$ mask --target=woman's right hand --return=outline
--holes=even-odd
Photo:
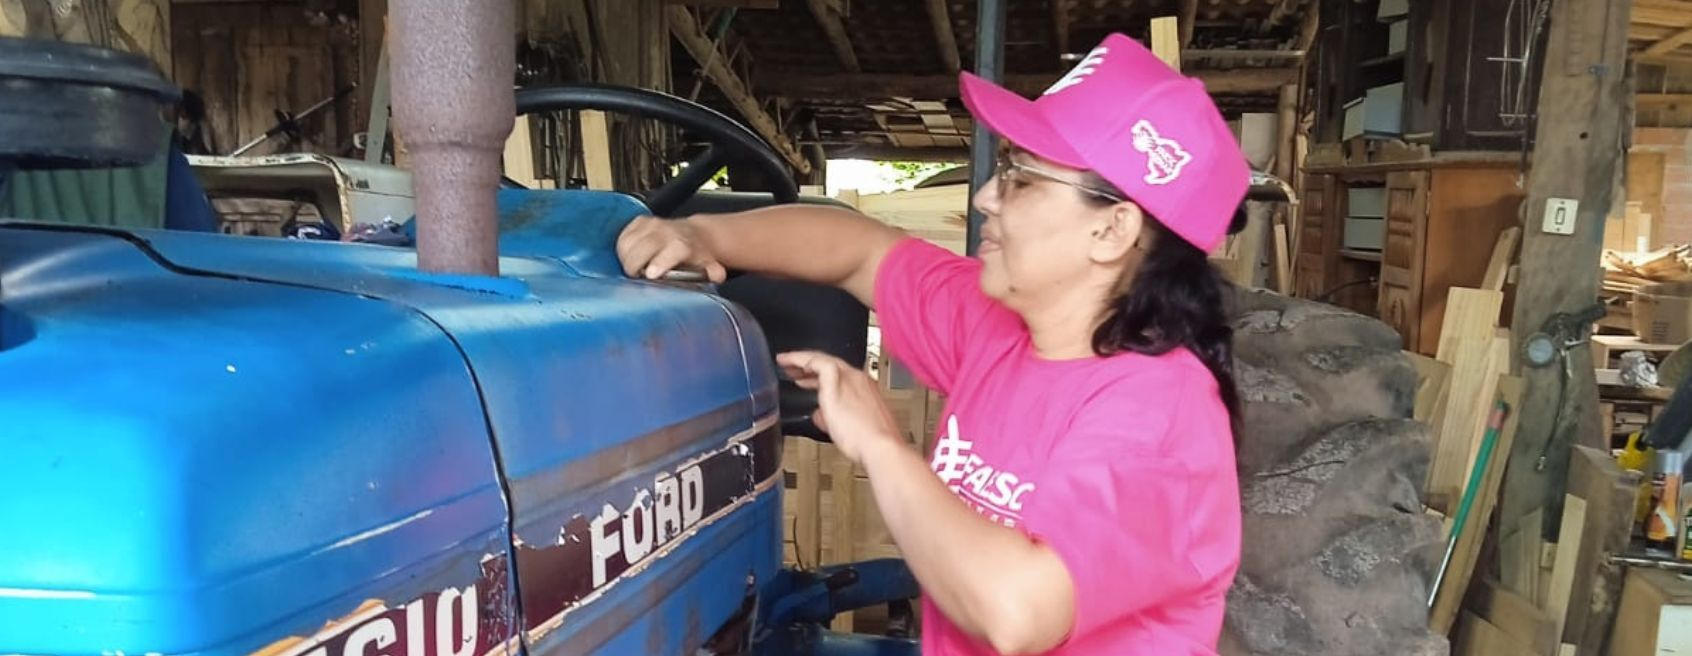
[[[624,270],[630,276],[658,279],[679,266],[703,272],[713,283],[722,283],[726,278],[726,267],[722,264],[697,225],[688,219],[666,219],[645,216],[634,219],[621,233],[616,244],[616,250]]]

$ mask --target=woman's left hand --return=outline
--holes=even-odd
[[[776,360],[800,387],[818,391],[819,406],[812,419],[817,426],[828,434],[837,448],[854,463],[861,463],[869,450],[891,445],[902,446],[902,436],[880,393],[878,385],[867,373],[832,355],[814,351],[799,351],[779,355]]]

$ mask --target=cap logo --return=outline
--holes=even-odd
[[[1073,68],[1041,95],[1049,95],[1081,83],[1099,67],[1104,62],[1105,56],[1109,51],[1107,47],[1101,45],[1093,49]]]
[[[1144,179],[1148,185],[1164,185],[1176,180],[1184,166],[1190,162],[1192,157],[1178,142],[1160,136],[1155,127],[1147,120],[1141,119],[1132,127],[1133,143],[1135,149],[1147,156],[1148,172]]]

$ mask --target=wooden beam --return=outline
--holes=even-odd
[[[696,62],[701,62],[704,68],[703,74],[714,83],[743,116],[755,131],[772,144],[776,151],[802,175],[809,174],[812,167],[810,163],[781,130],[776,122],[764,109],[737,74],[726,64],[727,58],[717,51],[716,45],[709,39],[693,16],[684,6],[667,6],[665,10],[670,32]]]
[[[1320,31],[1320,16],[1319,3],[1312,3],[1306,8],[1304,20],[1301,26],[1298,51],[1309,52],[1313,45]]]
[[[1620,191],[1628,126],[1633,125],[1631,81],[1627,72],[1626,34],[1630,4],[1608,0],[1555,0],[1550,19],[1533,155],[1529,170],[1518,287],[1512,321],[1518,349],[1555,314],[1576,312],[1589,307],[1597,296],[1600,277],[1591,273],[1599,268],[1604,221]],[[1566,352],[1573,377],[1563,386],[1564,363],[1543,367],[1517,366],[1526,384],[1520,433],[1512,451],[1499,524],[1508,527],[1539,508],[1549,517],[1560,517],[1571,447],[1584,442],[1607,448],[1607,440],[1600,436],[1596,382],[1589,348],[1573,348]],[[1572,235],[1544,232],[1542,220],[1553,197],[1579,201]],[[1544,529],[1550,539],[1556,528]]]
[[[811,12],[842,65],[847,71],[856,73],[862,70],[841,17],[834,2],[827,0],[806,0]]]
[[[1687,8],[1677,9],[1658,8],[1635,5],[1631,22],[1635,25],[1653,25],[1674,28],[1681,28],[1692,26],[1692,3],[1688,3]]]
[[[927,0],[927,7],[936,38],[936,45],[943,64],[948,72],[955,74],[961,70],[961,61],[955,35],[949,13],[948,0]]]
[[[1197,16],[1198,0],[1181,0],[1179,16],[1179,43],[1182,50],[1190,49]],[[1282,0],[1283,5],[1291,0]]]
[[[731,8],[768,10],[779,9],[781,0],[663,0],[664,5],[673,5],[716,8]]]
[[[825,146],[825,151],[830,159],[854,159],[960,163],[967,163],[969,159],[969,150],[965,147],[903,147],[875,144],[838,144]]]
[[[818,75],[806,73],[762,73],[754,79],[758,88],[768,95],[796,98],[871,98],[904,97],[928,100],[958,98],[957,77],[949,74],[896,74],[870,73],[835,75]],[[1277,94],[1282,86],[1298,83],[1298,69],[1291,67],[1272,68],[1206,69],[1184,71],[1204,82],[1209,92],[1216,95],[1254,94]],[[1003,82],[1012,91],[1025,96],[1038,95],[1059,78],[1058,74],[1013,74],[1005,74]]]
[[[1692,94],[1682,93],[1641,93],[1636,96],[1636,104],[1640,107],[1658,107],[1676,105],[1683,105],[1692,106]]]
[[[1692,42],[1692,27],[1675,33],[1650,46],[1642,54],[1647,57],[1654,57],[1668,54],[1687,44]]]
[[[1070,52],[1069,30],[1071,22],[1069,4],[1070,0],[1052,0],[1054,38],[1057,51],[1060,56]]]
[[[1259,27],[1259,34],[1266,34],[1281,23],[1292,10],[1295,0],[1279,0],[1271,11],[1267,19]],[[1313,2],[1312,6],[1307,6],[1306,11],[1313,12],[1319,9]]]

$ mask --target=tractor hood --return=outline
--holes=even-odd
[[[502,193],[502,277],[482,278],[421,274],[409,249],[325,242],[0,224],[0,499],[0,584],[0,653],[43,654],[246,652],[360,654],[365,640],[418,641],[483,653],[517,645],[591,645],[612,654],[629,645],[673,653],[699,636],[652,633],[680,617],[709,630],[740,609],[750,576],[771,578],[780,561],[779,476],[776,385],[763,335],[745,312],[711,293],[622,278],[608,245],[642,206],[624,195],[551,191]],[[657,535],[641,528],[658,498]]]

